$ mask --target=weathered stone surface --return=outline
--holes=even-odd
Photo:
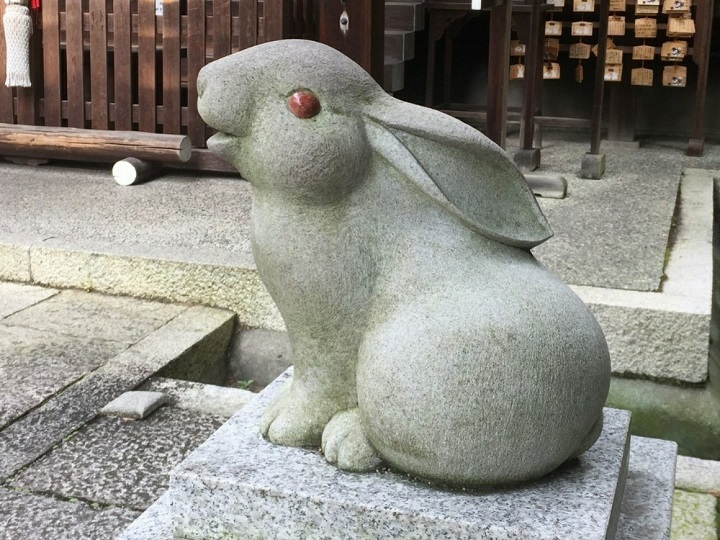
[[[4,319],[3,324],[38,329],[61,334],[82,337],[90,335],[97,339],[118,341],[130,344],[138,341],[187,309],[185,306],[138,300],[133,298],[108,296],[88,293],[83,291],[67,290],[43,302]]]
[[[291,365],[292,357],[289,340],[286,332],[280,332],[262,329],[240,329],[236,334],[229,355],[229,370],[237,380],[253,380],[258,384],[264,386],[268,385]]]
[[[606,159],[605,154],[596,154],[586,153],[582,159],[579,177],[586,179],[600,179],[604,175],[606,168]]]
[[[380,457],[400,470],[443,484],[466,486],[513,484],[538,478],[590,447],[601,432],[602,409],[609,385],[610,361],[602,332],[586,306],[528,252],[553,235],[522,175],[504,152],[476,130],[448,115],[391,98],[366,72],[335,49],[307,40],[280,40],[248,49],[207,65],[200,76],[198,109],[206,122],[219,131],[207,145],[235,166],[253,187],[252,239],[255,263],[289,330],[296,375],[291,386],[265,414],[260,430],[274,443],[297,446],[323,445],[327,459],[345,470],[365,470]],[[318,98],[318,115],[303,119],[287,113],[287,96],[299,89]]]
[[[707,380],[710,315],[597,304],[589,305],[606,335],[614,373],[626,375],[638,375],[661,379],[699,383]]]
[[[686,492],[681,490],[676,490],[674,500],[671,533],[672,540],[717,540],[717,501],[715,497],[707,494]]]
[[[113,341],[96,340],[89,337],[77,337],[27,328],[0,325],[0,429],[7,424],[95,369],[126,348],[126,344]]]
[[[249,402],[256,394],[246,390],[172,379],[160,377],[154,377],[142,386],[142,390],[161,392],[167,396],[169,404],[175,407],[199,413],[213,415],[228,418],[234,414]]]
[[[30,249],[33,243],[44,239],[34,234],[10,234],[3,231],[0,234],[0,279],[15,281],[31,281]]]
[[[669,540],[670,531],[674,491],[673,482],[677,452],[677,445],[672,442],[633,436],[630,442],[630,458],[625,491],[623,496],[622,509],[615,540]]]
[[[37,459],[65,437],[92,419],[104,405],[125,391],[135,388],[151,376],[172,362],[188,360],[198,363],[206,362],[213,364],[225,357],[229,340],[234,326],[234,316],[228,312],[202,307],[192,307],[136,344],[114,357],[110,361],[0,432],[0,479],[8,477],[25,465]],[[213,347],[204,345],[207,338]]]
[[[532,250],[538,259],[567,283],[615,289],[628,289],[644,291],[658,291],[662,279],[666,248],[680,180],[680,165],[669,166],[664,169],[653,167],[651,171],[639,170],[644,166],[635,164],[636,170],[604,176],[602,183],[582,180],[568,173],[568,196],[561,200],[546,198],[538,201],[555,233],[552,239]],[[655,159],[658,152],[653,152],[647,159]],[[642,201],[642,211],[638,211],[638,201]]]
[[[129,391],[120,395],[101,409],[100,414],[107,416],[116,416],[121,418],[125,418],[138,420],[143,419],[153,412],[162,405],[167,402],[167,396],[160,392],[144,391]]]
[[[108,504],[144,510],[167,489],[169,471],[190,452],[220,427],[224,419],[165,406],[143,421],[126,421],[112,417],[101,417],[82,429],[51,452],[11,479],[11,485],[39,492],[50,492],[66,497],[76,497]]]
[[[15,283],[0,282],[0,319],[4,318],[53,296],[60,291],[52,289],[39,287]]]
[[[174,471],[165,509],[164,522],[170,521],[176,529],[177,536],[202,540],[257,537],[278,538],[366,538],[369,532],[373,538],[443,538],[472,539],[521,536],[525,538],[604,539],[609,528],[613,528],[620,510],[616,490],[622,490],[627,466],[626,456],[629,434],[629,413],[607,409],[605,429],[598,443],[587,453],[552,474],[534,483],[509,489],[487,490],[477,492],[440,490],[423,482],[410,480],[406,475],[386,471],[364,474],[345,473],[329,465],[318,452],[270,444],[260,436],[257,426],[262,412],[285,380],[285,375],[229,420]],[[143,538],[139,526],[124,538]]]
[[[278,311],[260,280],[251,258],[244,251],[238,254],[212,250],[195,249],[191,251],[140,246],[112,245],[94,242],[69,242],[50,240],[32,248],[33,277],[39,283],[60,287],[83,287],[110,294],[122,294],[151,299],[161,299],[177,302],[203,304],[232,310],[237,313],[241,322],[248,326],[283,330],[284,326]]]
[[[0,487],[0,504],[2,508],[0,515],[0,538],[8,540],[95,540],[115,538],[121,532],[138,516],[139,512],[121,508],[94,508],[87,503],[62,501],[54,498],[25,493]]]
[[[716,461],[699,459],[685,456],[678,456],[675,483],[676,487],[683,490],[709,493],[720,498],[720,462]]]

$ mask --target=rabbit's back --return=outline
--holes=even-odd
[[[536,478],[556,468],[585,444],[586,437],[601,416],[609,379],[609,357],[602,332],[582,302],[555,277],[533,262],[514,269],[516,279],[478,275],[465,281],[462,287],[449,291],[440,284],[435,291],[427,290],[377,322],[365,335],[358,362],[358,398],[364,427],[372,444],[389,463],[419,476],[459,485],[507,484]]]

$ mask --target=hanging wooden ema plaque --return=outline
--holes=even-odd
[[[573,11],[578,12],[594,12],[594,0],[573,0]]]
[[[684,59],[685,55],[687,54],[688,42],[684,41],[679,41],[670,41],[663,43],[661,50],[661,59],[664,61],[678,61]]]
[[[512,40],[510,43],[510,55],[520,57],[525,56],[526,50],[526,45],[519,40]]]
[[[560,48],[560,44],[559,39],[555,38],[546,38],[544,42],[544,60],[552,61],[557,60],[559,53]]]
[[[622,65],[606,65],[604,71],[604,80],[607,82],[620,82],[622,77]]]
[[[571,36],[587,37],[591,37],[593,34],[593,26],[592,22],[581,21],[577,21],[572,23],[571,28]]]
[[[609,9],[609,11],[614,12],[622,12],[626,11],[626,0],[610,0]]]
[[[516,63],[510,65],[509,76],[511,80],[523,79],[525,69],[521,59],[525,56],[526,49],[525,44],[518,40],[512,40],[510,46],[510,55],[517,58]]]
[[[653,86],[653,70],[643,67],[632,69],[631,74],[631,85],[638,86]]]
[[[663,13],[670,14],[690,13],[692,5],[691,0],[665,0],[663,4]]]
[[[654,18],[646,17],[644,18],[640,18],[635,20],[635,38],[655,38],[657,34],[657,20]]]
[[[624,16],[611,15],[608,20],[608,36],[624,36],[626,31],[626,21]]]
[[[695,32],[695,24],[690,14],[684,14],[677,16],[668,16],[667,36],[671,37],[688,38],[693,36]]]
[[[663,69],[662,86],[677,87],[685,87],[687,80],[687,67],[675,64],[671,66],[667,66]]]
[[[584,72],[582,61],[583,60],[590,58],[591,46],[580,41],[580,42],[570,45],[569,50],[569,57],[572,59],[577,59],[578,63],[575,69],[575,79],[577,83],[582,83],[584,79]]]
[[[543,66],[543,79],[550,80],[555,80],[560,79],[560,64],[556,62],[546,62]]]
[[[545,36],[562,36],[562,22],[560,21],[550,20],[545,22]]]
[[[660,0],[637,0],[636,7],[635,15],[650,15],[659,13],[660,4]]]
[[[651,46],[646,45],[633,46],[632,60],[652,60],[654,57],[655,48]]]

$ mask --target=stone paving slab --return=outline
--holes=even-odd
[[[43,302],[30,307],[4,319],[3,324],[37,329],[60,334],[79,337],[92,336],[96,339],[124,342],[128,344],[135,343],[187,309],[186,306],[139,300],[134,298],[106,296],[77,290],[67,290]]]
[[[143,420],[129,421],[113,417],[101,417],[84,427],[68,440],[10,480],[10,486],[40,492],[50,492],[65,498],[78,498],[128,508],[143,510],[152,504],[167,488],[170,470],[222,425],[224,418],[164,406]]]
[[[11,476],[21,468],[39,458],[65,437],[95,417],[101,408],[120,394],[136,387],[170,363],[185,359],[199,369],[212,359],[224,358],[226,346],[234,327],[234,315],[228,312],[204,307],[194,307],[188,309],[145,338],[116,356],[86,377],[49,400],[0,432],[0,480]]]
[[[0,325],[0,429],[6,425],[103,364],[127,348],[126,344],[119,342],[94,339],[88,336],[76,337],[22,327]]]
[[[675,484],[676,487],[687,491],[694,491],[708,493],[720,498],[720,461],[713,461],[684,456],[678,456]]]
[[[59,293],[58,290],[15,283],[4,282],[0,282],[0,319],[2,319],[51,297]]]
[[[114,538],[138,516],[140,512],[119,508],[94,508],[85,502],[75,501],[66,501],[0,488],[0,540],[108,540]]]

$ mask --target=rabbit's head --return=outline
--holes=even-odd
[[[523,248],[535,246],[550,237],[552,233],[522,175],[504,152],[478,131],[445,114],[392,98],[360,67],[338,51],[317,42],[302,40],[281,40],[253,47],[211,63],[202,70],[198,82],[200,114],[209,125],[220,132],[208,141],[208,146],[233,164],[257,189],[281,192],[298,201],[328,202],[341,199],[366,179],[372,159],[378,159],[379,167],[395,170],[387,177],[400,178],[426,195],[473,230],[493,240]]]
[[[367,143],[360,111],[364,104],[383,92],[373,80],[356,64],[330,47],[306,40],[281,40],[251,48],[211,63],[202,70],[198,82],[200,114],[209,125],[220,132],[208,141],[209,148],[231,162],[243,176],[256,187],[289,192],[294,196],[306,199],[342,198],[362,177],[368,165],[370,149]]]

